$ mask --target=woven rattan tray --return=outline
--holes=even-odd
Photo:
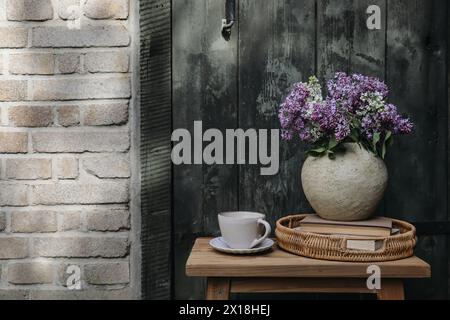
[[[378,262],[404,259],[412,256],[416,242],[416,231],[414,226],[406,222],[392,219],[394,227],[400,229],[400,234],[384,238],[377,238],[383,242],[383,246],[377,252],[352,250],[345,248],[348,238],[344,236],[330,235],[325,235],[302,232],[294,230],[307,215],[297,215],[285,217],[277,221],[276,230],[276,235],[279,247],[291,253],[302,256],[316,259],[349,262]],[[374,239],[369,237],[366,239]]]

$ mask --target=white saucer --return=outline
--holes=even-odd
[[[270,239],[265,239],[263,243],[256,247],[251,249],[233,249],[228,246],[224,241],[222,237],[218,237],[211,240],[210,243],[211,247],[218,251],[226,253],[239,255],[254,254],[264,252],[269,250],[273,247],[274,243],[274,241]]]

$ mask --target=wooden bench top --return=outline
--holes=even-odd
[[[271,252],[253,256],[235,256],[217,252],[209,246],[210,238],[198,238],[195,243],[186,265],[186,275],[194,277],[229,277],[236,278],[240,277],[251,278],[261,277],[286,278],[290,277],[295,278],[367,278],[367,267],[371,265],[378,265],[381,269],[382,278],[427,278],[431,276],[431,266],[416,256],[407,259],[389,262],[365,263],[337,262],[311,259],[297,256],[283,251],[276,246]]]

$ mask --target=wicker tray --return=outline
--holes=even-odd
[[[416,243],[416,231],[414,226],[406,222],[392,219],[394,227],[400,229],[400,234],[384,238],[376,238],[384,241],[383,246],[377,252],[352,250],[346,248],[346,242],[349,238],[344,236],[328,235],[324,235],[302,232],[294,230],[307,215],[297,215],[285,217],[277,221],[276,230],[276,235],[279,247],[291,253],[302,256],[316,259],[337,261],[354,262],[377,262],[397,260],[412,257]],[[369,237],[363,239],[374,239]]]

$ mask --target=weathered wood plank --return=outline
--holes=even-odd
[[[447,2],[447,25],[448,23],[447,32],[447,71],[448,69],[447,78],[447,83],[448,89],[447,93],[448,103],[448,114],[450,114],[450,6]],[[447,220],[450,221],[450,215],[448,206],[449,206],[448,202],[450,198],[450,180],[448,176],[447,178]],[[448,146],[450,139],[450,129],[447,136],[447,157],[448,161],[447,172],[447,176],[450,171],[450,149]],[[448,288],[450,288],[450,259],[450,255],[448,255]],[[450,235],[447,235],[447,248],[450,248]],[[450,128],[450,116],[447,122],[447,127]],[[450,289],[448,291],[448,299],[450,299]]]
[[[384,79],[385,77],[385,60],[386,38],[386,19],[387,15],[386,8],[386,0],[357,0],[353,2],[353,9],[355,17],[355,21],[352,40],[353,40],[350,58],[350,72],[355,73],[359,73]],[[367,13],[367,8],[372,5],[377,5],[381,11],[381,30],[369,30],[367,26],[367,20],[369,16]]]
[[[366,279],[342,278],[326,278],[267,278],[263,280],[259,278],[237,278],[232,280],[231,285],[231,292],[234,293],[369,293],[376,294],[377,290],[368,289],[367,286]]]
[[[408,113],[415,123],[415,134],[411,137],[399,138],[387,158],[391,182],[386,193],[386,208],[391,216],[412,221],[446,220],[448,216],[447,209],[447,169],[448,109],[446,93],[447,47],[447,1],[441,0],[428,1],[420,0],[397,0],[388,2],[387,63],[387,80],[391,90],[391,101],[399,107],[400,111]],[[432,264],[433,278],[428,284],[411,290],[411,296],[447,298],[448,250],[445,236],[421,237],[417,253]]]
[[[217,252],[209,246],[210,238],[200,238],[196,242],[186,265],[187,274],[194,277],[222,277],[241,278],[268,277],[281,278],[286,277],[327,278],[362,278],[367,279],[367,268],[374,263],[341,262],[311,259],[294,255],[282,250],[275,245],[272,251],[263,255],[245,256],[233,256]],[[382,278],[428,278],[430,274],[430,266],[422,260],[415,257],[394,261],[380,262],[376,263],[381,269]]]
[[[207,285],[206,300],[228,300],[230,295],[230,279],[226,278],[208,278],[207,281]]]
[[[241,128],[272,129],[279,128],[278,109],[282,99],[294,83],[305,80],[314,73],[315,57],[315,2],[311,0],[279,0],[267,2],[263,6],[259,0],[241,0],[240,4],[239,81],[239,124]],[[298,143],[289,144],[280,142],[280,169],[277,176],[261,176],[259,166],[241,166],[240,171],[240,209],[259,211],[266,214],[268,219],[273,225],[278,218],[292,212],[309,211],[309,206],[301,190],[300,175],[300,167],[303,161],[303,147]]]
[[[141,173],[142,177],[141,190],[142,232],[141,236],[142,250],[142,298],[147,299],[169,299],[171,295],[171,168],[170,153],[171,145],[170,141],[171,129],[171,29],[170,22],[171,0],[149,0],[140,2],[141,18],[140,22],[141,34],[140,70],[141,100]]]
[[[205,25],[205,1],[199,0],[173,1],[173,16],[172,20],[173,36],[173,123],[174,129],[185,128],[193,132],[193,122],[201,119],[201,106],[203,102],[202,73],[203,64],[202,59],[202,32]],[[202,190],[203,179],[201,166],[183,165],[174,167],[173,171],[174,181],[174,219],[173,226],[174,238],[173,242],[174,250],[174,258],[175,298],[184,299],[189,299],[194,292],[204,290],[204,282],[187,279],[184,274],[183,266],[195,237],[203,233]]]
[[[210,128],[224,129],[237,127],[237,86],[236,82],[237,64],[237,27],[234,28],[230,41],[226,42],[220,34],[221,19],[224,15],[224,2],[209,0],[185,0],[174,2],[173,29],[174,45],[174,62],[173,75],[174,79],[173,118],[175,128],[188,128],[192,134],[194,121],[203,121],[203,130]],[[175,298],[182,299],[203,298],[206,283],[187,278],[184,273],[184,266],[194,240],[200,234],[218,234],[217,212],[237,209],[237,168],[232,166],[183,165],[174,168],[174,206]]]
[[[236,128],[238,123],[238,90],[237,83],[238,61],[238,47],[237,43],[239,28],[239,20],[234,24],[230,40],[225,41],[220,33],[221,25],[221,18],[225,16],[225,6],[223,1],[208,0],[206,4],[207,12],[206,24],[204,33],[204,52],[206,59],[203,72],[205,91],[204,102],[202,106],[202,113],[203,127],[205,131],[210,128],[219,129],[224,135],[226,129]],[[207,234],[219,234],[217,214],[224,211],[238,210],[238,166],[232,165],[214,164],[216,165],[203,165],[203,201],[204,229]]]
[[[318,0],[317,45],[317,73],[321,81],[328,79],[334,75],[337,71],[350,72],[352,69],[351,63],[352,49],[354,43],[353,39],[355,31],[355,21],[354,0]]]

